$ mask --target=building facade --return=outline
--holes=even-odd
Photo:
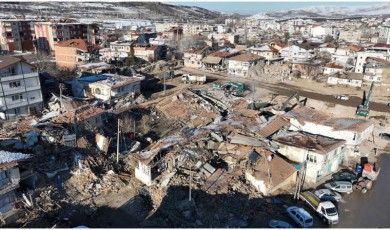
[[[91,44],[100,44],[99,28],[97,24],[68,23],[61,23],[43,22],[35,23],[35,33],[36,43],[37,49],[45,51],[50,52],[55,50],[55,45],[60,42],[72,39],[81,39],[87,41]]]
[[[17,58],[9,56],[0,56],[0,82],[1,86],[0,91],[0,119],[11,119],[21,115],[28,115],[38,113],[43,109],[43,102],[41,89],[38,72],[37,73],[36,67]]]
[[[0,42],[2,50],[13,51],[29,51],[34,50],[34,22],[29,20],[17,19],[19,20],[0,20]]]

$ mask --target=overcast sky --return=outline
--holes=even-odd
[[[211,10],[230,13],[249,14],[255,14],[260,12],[269,11],[285,10],[289,9],[298,8],[309,6],[336,5],[334,6],[351,6],[383,4],[383,2],[237,2],[200,2],[190,2],[170,1],[176,4],[202,7]]]

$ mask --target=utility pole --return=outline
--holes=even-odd
[[[164,92],[164,96],[166,96],[166,73],[165,71],[164,76],[163,86]]]
[[[122,124],[122,120],[120,119],[118,119],[118,124],[117,139],[117,163],[119,163],[119,142],[120,128]]]
[[[255,90],[255,85],[253,84],[251,84],[252,98],[252,106],[251,104],[252,111],[254,108],[255,98],[254,94]]]
[[[190,166],[190,174],[189,189],[189,201],[191,201],[191,193],[192,179],[192,169]]]
[[[65,85],[62,83],[59,84],[60,96],[60,113],[62,113],[63,108],[63,104],[62,93],[65,88]]]

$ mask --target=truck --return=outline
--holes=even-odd
[[[339,221],[338,213],[336,208],[334,204],[330,201],[321,201],[316,195],[309,191],[306,191],[300,194],[301,201],[302,199],[309,206],[320,216],[321,220],[330,225],[337,224]]]
[[[182,77],[182,81],[186,83],[191,83],[204,84],[206,81],[206,76],[197,76],[189,74],[183,74]]]

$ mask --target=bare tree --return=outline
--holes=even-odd
[[[47,71],[51,68],[53,63],[52,60],[53,60],[51,56],[47,53],[43,51],[39,51],[35,53],[27,56],[25,57],[28,62],[36,66],[37,67],[39,72],[46,71]]]

